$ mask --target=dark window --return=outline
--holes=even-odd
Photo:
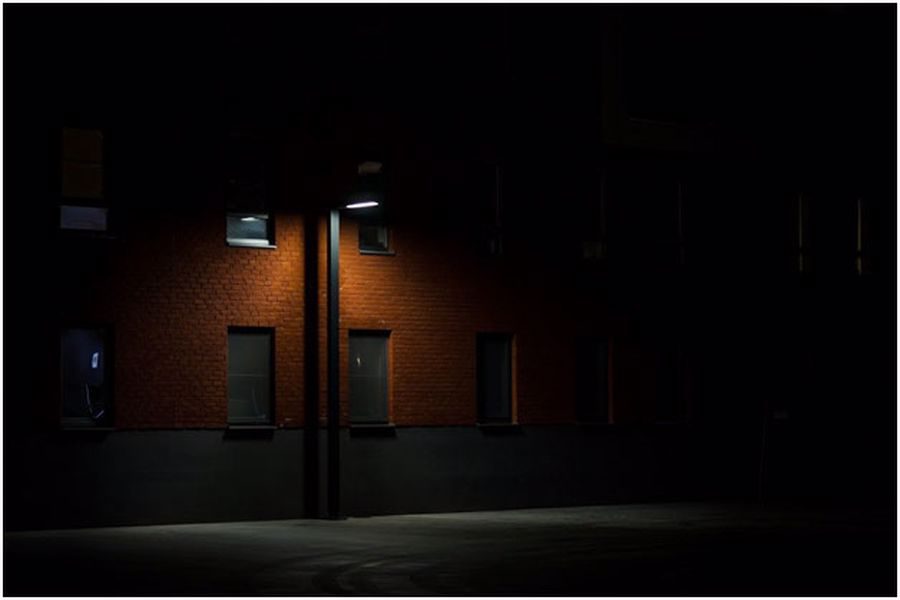
[[[864,246],[863,238],[864,234],[864,207],[862,198],[856,198],[856,239],[855,262],[855,268],[857,275],[862,275],[866,270],[868,261],[866,255],[868,248]]]
[[[810,230],[809,205],[807,200],[802,193],[797,195],[797,269],[800,274],[809,271],[810,267],[810,262],[809,249],[810,245],[809,236]]]
[[[61,171],[62,194],[63,198],[88,200],[88,205],[104,198],[103,145],[103,135],[101,131],[94,129],[63,128],[62,133],[62,160]]]
[[[268,247],[275,245],[273,221],[270,214],[269,201],[272,194],[270,159],[266,144],[261,141],[241,138],[232,138],[226,145],[226,239],[228,244],[237,246]]]
[[[576,413],[578,421],[587,422],[608,422],[609,416],[609,347],[608,340],[597,338],[585,338],[577,341],[576,348],[577,353],[576,362]]]
[[[594,262],[603,260],[606,256],[605,245],[602,240],[591,239],[582,240],[582,258],[586,261],[590,261]]]
[[[273,420],[273,332],[269,329],[256,329],[230,328],[228,335],[228,423],[238,425],[252,425],[271,424]]]
[[[359,227],[359,251],[380,252],[385,252],[389,251],[388,229],[386,225],[373,219],[368,219],[360,222]]]
[[[388,422],[388,344],[389,334],[385,332],[349,332],[349,366],[350,418],[352,423],[367,424]]]
[[[241,246],[249,246],[268,247],[274,245],[271,225],[269,215],[265,213],[233,213],[229,212],[226,220],[227,228],[227,242],[232,245]]]
[[[479,334],[477,338],[477,374],[478,396],[478,420],[483,423],[512,421],[512,396],[511,392],[512,376],[511,336],[504,334]]]
[[[626,18],[622,58],[624,105],[629,117],[687,124],[706,123],[714,119],[717,109],[725,103],[716,101],[726,75],[725,69],[716,53],[708,51],[713,47],[722,47],[729,43],[700,18],[685,17],[685,12],[674,13],[662,7],[652,15],[641,13],[638,18]]]
[[[675,345],[663,349],[657,356],[656,385],[656,421],[661,423],[682,422],[686,420],[686,398],[684,382],[684,355],[679,346]]]
[[[78,206],[60,205],[60,228],[65,229],[88,231],[106,231],[108,211],[103,207]]]
[[[109,381],[110,368],[107,353],[107,332],[102,329],[80,328],[65,329],[61,335],[62,418],[63,425],[88,427],[97,426],[109,426],[112,422],[111,387]]]
[[[60,206],[60,228],[68,230],[107,231],[107,208],[105,208],[104,145],[103,133],[99,130],[93,129],[63,128],[61,135],[60,158],[60,178],[62,202]]]
[[[346,205],[353,209],[353,215],[358,220],[359,248],[361,252],[386,253],[390,251],[388,228],[385,219],[384,205],[385,197],[383,165],[377,161],[365,161],[357,166],[358,175],[351,191],[346,198]]]
[[[503,197],[503,174],[500,166],[496,165],[490,169],[482,169],[476,175],[476,181],[477,197],[481,199],[480,213],[481,223],[480,227],[479,254],[486,256],[501,256],[504,252]]]

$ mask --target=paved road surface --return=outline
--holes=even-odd
[[[833,511],[680,503],[392,516],[336,521],[295,520],[5,533],[4,554],[4,595],[522,595],[890,595],[897,595],[895,515],[876,511]]]

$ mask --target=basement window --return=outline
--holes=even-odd
[[[609,423],[609,343],[606,338],[580,338],[576,343],[576,417],[579,422],[592,423]]]
[[[269,425],[273,424],[274,389],[272,384],[274,377],[274,331],[270,329],[231,327],[228,332],[228,425]]]
[[[350,419],[352,424],[385,424],[389,423],[388,404],[388,348],[389,332],[381,331],[351,331],[349,335],[349,377]]]
[[[112,406],[109,359],[107,354],[108,334],[106,330],[101,328],[71,328],[61,331],[61,374],[62,424],[66,427],[109,427],[112,422]]]
[[[506,334],[482,333],[477,335],[477,375],[478,419],[479,423],[512,423],[512,337]]]

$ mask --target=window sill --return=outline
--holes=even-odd
[[[253,240],[231,239],[226,238],[226,245],[230,247],[255,248],[258,249],[277,249],[277,245],[267,242],[261,242]]]
[[[364,249],[360,248],[359,251],[360,255],[388,256],[395,256],[396,252],[393,250],[384,250]]]
[[[351,437],[396,437],[396,426],[392,423],[375,423],[373,424],[350,424],[349,430]]]

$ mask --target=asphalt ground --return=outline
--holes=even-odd
[[[889,511],[718,504],[678,503],[558,508],[353,518],[338,521],[294,520],[15,532],[4,535],[3,595],[8,596],[168,596],[352,595],[545,596],[794,596],[897,596],[896,514]]]

